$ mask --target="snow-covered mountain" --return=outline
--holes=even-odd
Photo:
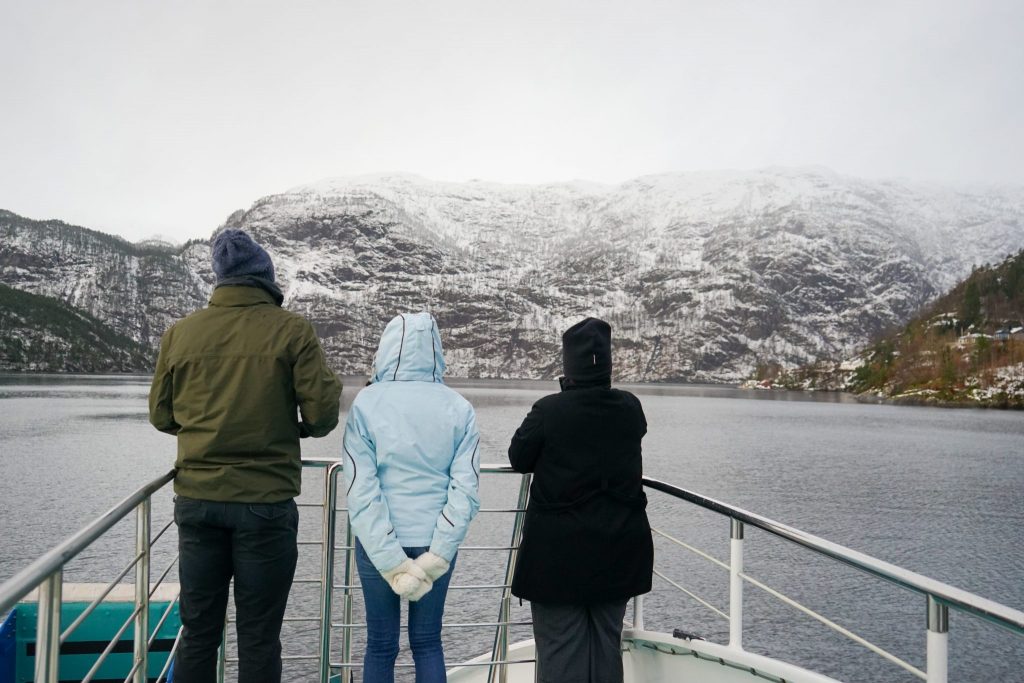
[[[384,324],[396,312],[430,309],[440,322],[452,375],[489,377],[552,377],[558,373],[560,331],[587,314],[603,317],[613,324],[617,380],[735,381],[747,377],[758,362],[773,360],[792,365],[849,352],[882,330],[906,321],[920,306],[964,277],[974,265],[996,261],[1024,246],[1024,188],[962,190],[900,182],[865,181],[818,169],[770,169],[748,172],[712,172],[646,176],[613,187],[579,182],[538,186],[436,182],[410,175],[383,175],[324,181],[267,197],[230,216],[226,224],[250,231],[271,252],[289,306],[313,319],[339,372],[365,372]],[[153,345],[168,322],[202,305],[211,283],[207,243],[193,242],[175,249],[139,246],[56,223],[38,223],[0,213],[0,282],[76,304],[135,338]]]
[[[114,330],[150,347],[157,343],[164,330],[177,319],[205,304],[214,279],[209,263],[209,243],[204,241],[191,242],[182,247],[151,246],[130,243],[122,239],[55,220],[41,221],[27,219],[0,209],[0,282],[21,290],[54,298],[88,313],[111,326]]]

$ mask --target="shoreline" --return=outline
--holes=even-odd
[[[941,399],[934,396],[917,394],[903,394],[891,397],[863,394],[851,394],[858,402],[869,404],[874,403],[888,405],[912,407],[933,407],[951,409],[1007,410],[1005,411],[1024,410],[1024,404],[1000,403],[972,399],[956,400]]]
[[[889,405],[903,407],[934,407],[952,409],[973,409],[1019,411],[1024,410],[1024,401],[1017,403],[1006,401],[970,399],[952,400],[921,392],[891,396],[880,395],[870,392],[857,393],[838,389],[794,388],[779,386],[754,386],[732,383],[705,383],[660,381],[642,382],[615,382],[613,385],[628,389],[632,387],[656,390],[657,388],[710,389],[748,393],[753,397],[760,393],[775,393],[786,392],[807,395],[808,399],[813,396],[831,395],[861,404]],[[0,374],[0,386],[4,377],[11,379],[42,380],[48,378],[59,380],[69,380],[77,377],[95,379],[127,380],[134,379],[148,382],[152,375],[144,372],[104,372],[100,373],[21,370],[2,370]],[[446,377],[446,382],[457,388],[485,387],[494,383],[529,383],[541,388],[556,383],[555,379],[489,378]],[[347,385],[362,386],[366,379],[365,375],[341,375],[342,380]]]
[[[959,399],[940,398],[927,390],[889,396],[869,391],[859,393],[840,389],[796,388],[782,386],[740,385],[742,389],[755,392],[778,392],[782,391],[795,392],[804,392],[814,394],[830,394],[846,396],[861,404],[871,404],[907,407],[934,407],[955,409],[1024,410],[1024,401],[1014,402],[1008,397],[1001,401],[994,398],[986,399],[976,399],[964,396]]]

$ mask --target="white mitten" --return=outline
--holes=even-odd
[[[430,591],[432,587],[432,581],[428,578],[424,580],[420,580],[417,589],[407,596],[407,599],[411,602],[417,601]]]
[[[419,590],[421,582],[429,580],[425,572],[409,557],[398,566],[380,573],[395,593],[401,597],[405,598]]]
[[[435,581],[449,570],[450,563],[434,553],[428,551],[417,557],[415,561],[416,565],[424,571],[431,581]]]

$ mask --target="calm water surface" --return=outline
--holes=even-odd
[[[1024,599],[1024,413],[861,405],[832,395],[748,392],[718,387],[652,385],[628,387],[641,397],[651,430],[644,442],[646,474],[739,506],[1022,610]],[[175,440],[152,430],[145,417],[148,377],[0,377],[0,581],[151,478],[166,472],[174,462]],[[748,573],[923,669],[925,648],[925,599],[831,562],[756,530],[748,530],[745,548]],[[912,681],[917,679],[758,590],[747,586],[745,647],[804,665],[845,681]],[[951,615],[951,681],[1024,681],[1024,639],[953,611]],[[476,407],[486,463],[506,463],[507,441],[533,401],[556,388],[551,382],[452,382]],[[653,526],[728,561],[728,520],[652,491],[649,510]],[[647,627],[661,630],[683,629],[725,643],[729,629],[724,619],[658,578],[647,602]],[[657,568],[724,612],[728,609],[728,573],[717,566],[658,537]],[[67,580],[109,581],[129,561],[134,535],[132,520],[68,566]],[[446,623],[493,622],[498,610],[496,589],[467,589],[450,593]],[[460,553],[455,584],[501,584],[505,558],[490,551],[465,549]],[[450,663],[488,650],[493,630],[449,627],[444,636]],[[481,513],[471,530],[466,546],[507,545],[511,518],[506,512]],[[514,506],[519,477],[495,474],[482,479],[483,508],[504,509]],[[287,654],[315,653],[317,630],[310,622],[288,622],[284,633]],[[313,587],[296,585],[288,615],[308,618],[318,613]],[[324,439],[303,441],[305,455],[334,457],[340,453],[340,431]],[[174,560],[173,526],[156,547],[153,572],[158,575]],[[318,546],[301,546],[298,579],[318,576]],[[170,521],[170,492],[164,490],[154,500],[154,534]],[[319,502],[322,473],[307,470],[302,501]],[[299,533],[304,540],[318,540],[320,523],[315,511],[306,509]],[[309,680],[310,668],[291,662],[287,680]],[[352,378],[344,392],[345,409],[363,382]],[[527,621],[529,609],[513,602],[513,620]],[[513,639],[529,637],[529,627],[517,627]],[[361,653],[362,637],[356,628],[355,653]],[[356,597],[356,622],[361,622],[362,604]],[[339,583],[343,583],[344,562],[338,562]]]

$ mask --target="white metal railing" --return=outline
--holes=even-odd
[[[125,682],[146,683],[149,647],[158,631],[149,632],[149,600],[152,593],[150,582],[150,560],[153,544],[163,535],[163,531],[151,540],[151,496],[173,479],[174,470],[147,484],[65,541],[43,555],[0,586],[0,614],[5,614],[32,590],[38,588],[38,613],[34,680],[38,683],[56,683],[59,679],[59,648],[134,567],[135,571],[135,604],[132,612],[83,678],[82,683],[91,681],[128,628],[134,625],[133,667]],[[132,512],[136,511],[136,534],[135,555],[131,562],[85,609],[62,633],[60,626],[64,566]],[[169,607],[157,628],[162,625],[170,611]]]
[[[362,590],[355,580],[355,540],[350,523],[346,523],[345,545],[335,546],[337,513],[347,513],[347,508],[338,508],[338,478],[343,470],[343,461],[303,460],[306,466],[325,466],[323,502],[323,524],[321,576],[320,615],[319,682],[328,683],[332,675],[339,674],[343,682],[350,682],[352,672],[362,667],[352,657],[352,631],[364,625],[354,622],[354,591]],[[502,593],[497,620],[492,622],[446,623],[443,628],[450,629],[495,628],[490,662],[471,664],[489,666],[488,682],[506,683],[508,665],[531,663],[535,660],[508,660],[510,626],[531,625],[528,621],[511,621],[511,582],[522,532],[524,514],[528,500],[531,475],[521,475],[517,504],[514,508],[480,509],[481,513],[515,513],[515,518],[509,545],[464,545],[459,551],[485,551],[507,552],[505,576],[502,584],[466,585],[452,584],[448,590],[475,590],[500,589]],[[501,465],[481,465],[481,474],[515,474],[511,467]],[[332,662],[332,633],[336,629],[341,631],[341,659]],[[337,623],[332,621],[335,590],[341,590],[342,606],[342,621]],[[337,551],[344,551],[342,584],[334,584],[334,578]]]
[[[725,613],[656,570],[656,575],[729,621],[729,646],[742,649],[743,615],[743,583],[747,582],[806,614],[929,683],[948,683],[948,631],[950,607],[979,617],[1024,637],[1024,612],[1011,608],[880,560],[767,518],[678,487],[645,477],[643,481],[645,486],[726,516],[730,519],[730,560],[727,564],[658,529],[651,529],[654,533],[730,571],[729,614]],[[744,524],[753,526],[904,588],[926,596],[927,623],[926,670],[921,670],[745,573],[743,558]],[[634,620],[642,623],[642,614]]]
[[[730,561],[726,563],[656,528],[652,532],[730,571],[729,613],[720,610],[656,569],[654,574],[729,621],[729,646],[742,650],[743,622],[743,585],[747,582],[808,615],[929,683],[947,683],[949,607],[965,612],[1024,636],[1024,613],[755,514],[656,480],[644,478],[644,486],[730,517]],[[152,548],[174,522],[167,523],[155,537],[151,537],[151,497],[173,479],[173,471],[151,481],[104,514],[0,585],[0,614],[5,614],[32,590],[39,588],[35,680],[39,683],[57,683],[60,646],[134,568],[135,572],[134,609],[82,680],[90,682],[128,628],[134,626],[133,665],[124,683],[145,683],[150,647],[178,601],[174,597],[154,628],[149,626],[150,600],[178,560],[176,555],[155,583],[150,581]],[[751,576],[743,570],[744,527],[748,524],[927,597],[927,668],[922,671]],[[326,683],[337,673],[346,683],[351,680],[350,672],[361,667],[352,658],[352,630],[363,625],[353,621],[353,592],[361,589],[354,580],[354,537],[347,523],[345,545],[335,546],[337,514],[348,510],[338,507],[338,478],[343,469],[341,460],[310,458],[302,460],[305,467],[325,468],[322,503],[300,505],[322,508],[321,541],[301,541],[303,545],[321,545],[321,578],[296,581],[321,585],[318,617],[289,617],[285,620],[320,623],[319,652],[315,655],[284,655],[284,660],[318,659],[318,681]],[[134,510],[136,517],[135,554],[130,562],[62,633],[60,621],[64,566]],[[535,663],[531,660],[509,660],[509,628],[530,625],[530,621],[511,621],[511,586],[529,495],[530,475],[522,475],[516,507],[480,510],[516,514],[509,545],[463,546],[460,551],[507,552],[504,580],[500,584],[452,585],[451,590],[502,590],[496,621],[444,624],[445,628],[494,628],[490,660],[461,664],[457,666],[488,666],[488,683],[506,683],[508,665]],[[643,596],[634,600],[633,628],[644,629]],[[334,591],[342,590],[342,622],[332,622]],[[341,631],[341,661],[331,662],[333,630]],[[344,551],[344,582],[335,585],[336,551]],[[158,680],[163,680],[180,643],[180,629]],[[482,474],[512,474],[510,466],[482,465]],[[227,658],[225,645],[219,657],[218,680],[223,681]]]
[[[171,600],[153,629],[149,628],[150,600],[178,561],[177,553],[155,582],[151,583],[151,550],[174,523],[170,521],[151,537],[151,497],[174,479],[172,471],[148,483],[0,586],[0,614],[5,614],[33,590],[38,588],[38,612],[34,680],[40,683],[56,683],[59,679],[59,649],[133,569],[135,574],[134,606],[128,618],[122,623],[81,681],[92,681],[129,628],[133,627],[133,660],[124,683],[144,683],[147,679],[150,648],[178,602],[178,594]],[[350,525],[346,524],[346,543],[340,546],[335,545],[338,512],[347,513],[347,508],[338,508],[338,481],[343,462],[334,459],[305,458],[302,465],[325,470],[321,504],[300,503],[300,507],[322,508],[321,541],[299,541],[299,545],[321,545],[321,570],[319,579],[298,579],[293,583],[321,585],[318,617],[285,617],[285,621],[315,622],[320,624],[319,651],[317,655],[283,655],[284,661],[318,660],[318,681],[327,683],[335,673],[349,681],[351,671],[362,667],[352,661],[351,633],[359,624],[353,623],[353,591],[361,589],[354,580],[354,540]],[[129,563],[62,632],[60,624],[64,566],[134,511],[136,515],[135,554]],[[500,590],[502,594],[496,621],[443,624],[446,629],[494,628],[494,637],[490,661],[459,666],[489,666],[488,682],[506,682],[508,665],[531,663],[535,660],[508,660],[509,627],[530,625],[530,621],[512,621],[510,589],[529,491],[530,475],[522,475],[516,507],[484,509],[480,512],[516,514],[509,545],[466,545],[459,551],[507,552],[504,580],[500,584],[452,585],[449,590]],[[218,658],[217,679],[222,683],[227,663],[238,661],[227,657],[227,619],[225,615],[225,634]],[[334,590],[343,590],[343,623],[332,623]],[[331,662],[332,630],[341,630],[341,662]],[[334,584],[336,551],[344,551],[344,584]],[[180,644],[180,628],[157,682],[164,680]],[[513,474],[509,466],[483,465],[482,474]]]
[[[59,678],[59,645],[64,644],[134,568],[135,577],[134,604],[129,616],[99,654],[81,682],[91,682],[129,628],[133,628],[133,663],[124,683],[145,683],[148,667],[148,653],[178,601],[175,594],[154,628],[150,629],[150,601],[179,559],[176,553],[155,584],[151,584],[151,550],[173,523],[169,521],[152,539],[152,497],[175,477],[173,470],[140,487],[136,492],[0,585],[0,614],[4,614],[37,588],[39,604],[36,643],[35,680],[41,683],[56,683]],[[319,614],[314,617],[286,617],[287,622],[315,622],[322,626],[317,655],[283,655],[286,660],[317,659],[319,682],[326,683],[337,673],[349,680],[349,672],[362,666],[352,662],[351,647],[353,591],[360,589],[354,582],[355,546],[350,525],[346,524],[346,545],[335,546],[337,514],[348,510],[338,507],[338,478],[342,471],[342,462],[333,459],[305,458],[302,466],[325,469],[322,504],[301,504],[301,507],[322,508],[322,541],[302,541],[299,546],[322,546],[321,573],[318,579],[298,579],[295,584],[319,584]],[[134,510],[136,515],[135,554],[110,584],[106,585],[65,630],[60,631],[60,613],[64,567]],[[529,475],[522,475],[516,508],[483,509],[479,512],[515,513],[510,544],[503,546],[464,546],[461,551],[504,552],[508,553],[503,584],[450,586],[450,590],[502,590],[502,594],[497,621],[443,625],[451,629],[495,629],[494,644],[489,662],[462,666],[489,666],[488,682],[506,683],[509,665],[535,663],[532,659],[508,659],[510,626],[529,626],[530,622],[511,622],[511,584],[529,489]],[[332,622],[335,589],[343,590],[345,620],[340,625]],[[218,657],[217,678],[222,683],[227,663],[238,660],[227,658],[226,631]],[[341,661],[331,661],[332,630],[342,630]],[[344,551],[344,584],[334,585],[336,551]],[[180,643],[180,629],[157,681],[164,680]],[[483,465],[481,473],[513,473],[509,466]]]

